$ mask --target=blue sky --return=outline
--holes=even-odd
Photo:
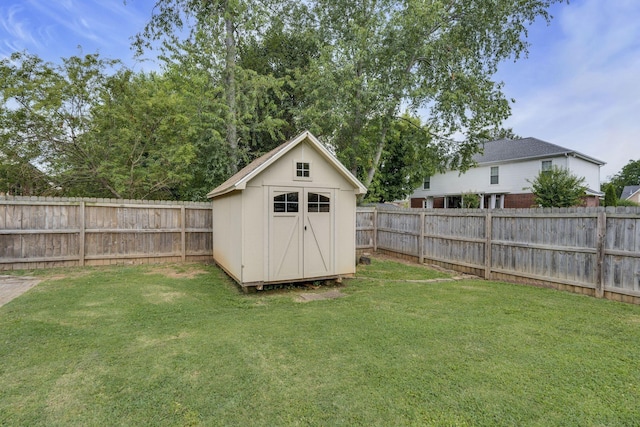
[[[510,61],[503,64],[496,78],[505,82],[504,92],[516,101],[512,106],[512,115],[505,124],[521,136],[531,136],[573,149],[606,162],[601,171],[601,181],[619,171],[630,160],[640,160],[640,0],[572,0],[570,4],[556,4],[551,9],[554,18],[548,27],[541,19],[530,28],[528,39],[531,45],[529,56],[514,63]],[[61,57],[98,52],[104,57],[119,58],[134,69],[144,69],[150,66],[134,62],[130,48],[131,36],[140,31],[150,16],[155,0],[128,0],[126,5],[120,0],[0,0],[0,59],[15,51],[26,50],[52,62],[58,62]]]

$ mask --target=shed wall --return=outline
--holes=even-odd
[[[347,189],[351,190],[353,195],[353,186],[328,162],[310,145],[306,142],[302,142],[288,152],[277,161],[249,182],[248,185],[282,186],[305,187],[317,187]],[[297,179],[294,178],[295,170],[295,161],[309,162],[311,169],[311,179],[307,180]]]
[[[235,192],[218,197],[213,200],[213,234],[214,238],[213,245],[213,257],[216,263],[224,269],[233,277],[237,280],[242,281],[242,223],[241,219],[242,205],[242,192]]]
[[[242,247],[243,281],[247,283],[264,281],[266,277],[265,262],[267,262],[267,247],[265,239],[265,231],[267,230],[268,202],[265,193],[265,187],[250,182],[242,193],[243,201],[243,211],[241,215],[244,229],[243,237],[244,243]],[[240,212],[236,215],[240,219]]]
[[[244,272],[243,281],[247,283],[267,280],[268,262],[268,218],[270,214],[268,188],[272,186],[299,188],[325,188],[336,189],[334,205],[335,214],[334,265],[336,275],[347,275],[355,273],[355,230],[356,198],[354,186],[348,181],[320,154],[308,143],[304,142],[296,146],[268,168],[248,182],[243,194],[244,251],[243,256]],[[295,162],[310,162],[311,177],[308,181],[295,179]]]
[[[356,199],[353,189],[346,189],[336,192],[336,205],[335,230],[336,238],[335,251],[336,261],[335,259],[336,274],[343,275],[350,275],[355,274],[356,266]]]

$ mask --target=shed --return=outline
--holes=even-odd
[[[355,226],[357,196],[366,193],[366,188],[310,132],[306,131],[257,159],[238,172],[207,195],[213,202],[213,260],[244,288],[262,289],[263,285],[303,281],[333,279],[355,274],[356,259]]]

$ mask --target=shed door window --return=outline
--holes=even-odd
[[[303,178],[309,178],[310,176],[310,164],[306,162],[296,162],[296,177]]]
[[[330,212],[330,198],[320,194],[314,193],[308,193],[308,212]]]
[[[298,212],[298,192],[288,193],[279,195],[274,197],[274,212],[278,213],[287,212]]]

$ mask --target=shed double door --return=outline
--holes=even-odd
[[[277,281],[296,280],[334,275],[334,221],[335,209],[333,189],[292,187],[270,187],[269,192],[268,259],[268,281]]]

